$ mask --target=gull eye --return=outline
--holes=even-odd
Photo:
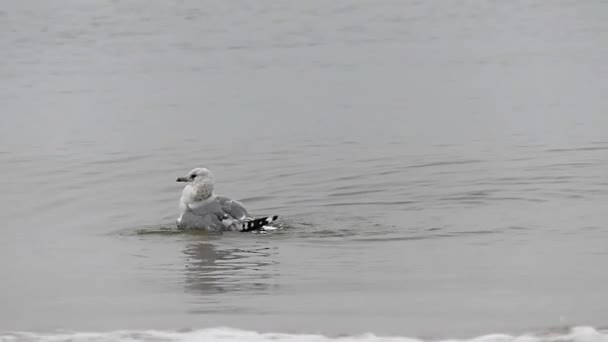
[[[190,179],[193,179],[197,177],[195,176],[197,175],[193,174],[191,176],[190,174]]]

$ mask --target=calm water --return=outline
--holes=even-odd
[[[608,3],[601,1],[375,1],[264,1],[2,1],[0,12],[0,297],[0,331],[50,332],[60,329],[100,332],[121,329],[201,329],[222,326],[258,331],[446,337],[466,337],[499,332],[514,334],[581,325],[603,328],[608,324],[608,48]],[[216,174],[217,192],[242,199],[254,214],[279,214],[284,229],[274,234],[146,234],[174,224],[181,187],[174,180],[198,165],[210,168]]]

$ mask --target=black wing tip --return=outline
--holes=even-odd
[[[247,232],[259,230],[263,229],[263,226],[270,223],[275,221],[278,219],[278,215],[274,215],[274,216],[263,217],[261,218],[255,219],[246,223],[243,228],[241,232]]]

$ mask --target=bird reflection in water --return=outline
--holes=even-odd
[[[259,241],[232,241],[212,240],[208,238],[204,241],[193,241],[187,245],[183,252],[186,260],[185,277],[185,286],[187,291],[193,292],[204,295],[209,295],[237,291],[245,291],[255,293],[268,291],[275,287],[275,280],[278,272],[277,249]]]

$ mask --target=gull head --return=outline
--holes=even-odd
[[[208,169],[204,168],[195,168],[188,173],[186,177],[178,177],[176,181],[178,182],[197,183],[208,182],[213,181],[213,175]]]
[[[213,193],[214,182],[212,173],[207,168],[195,168],[188,173],[186,177],[181,177],[177,178],[176,182],[186,182],[187,184],[184,190],[184,194],[189,200],[187,201],[200,201],[209,198]]]

